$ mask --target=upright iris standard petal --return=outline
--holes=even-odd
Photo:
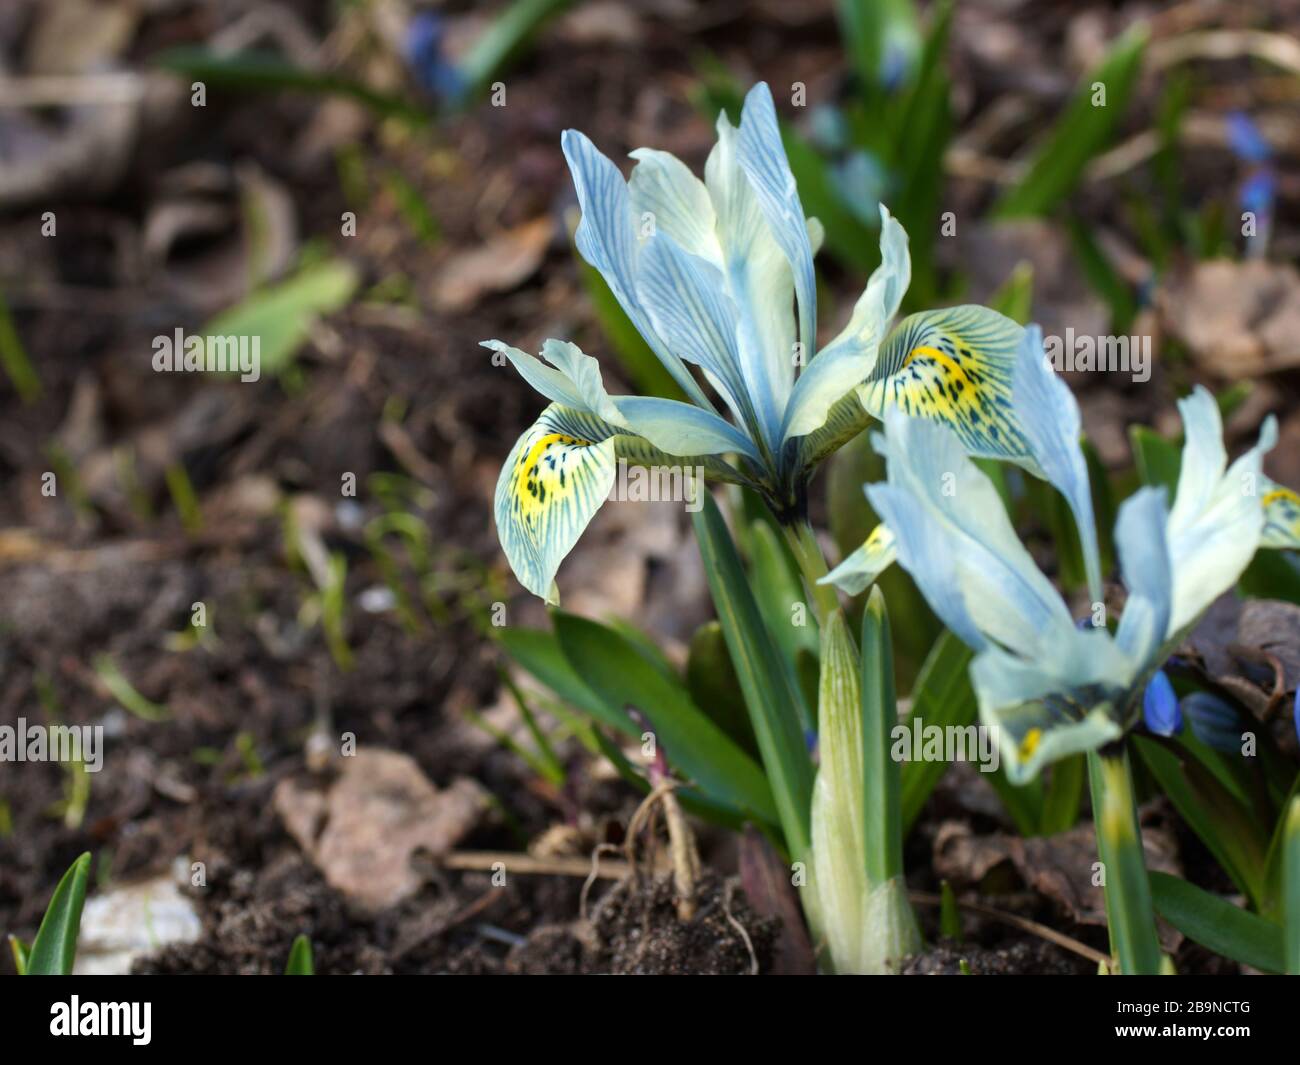
[[[1129,594],[1115,636],[1116,644],[1135,662],[1147,662],[1153,660],[1166,640],[1171,622],[1173,581],[1167,536],[1168,517],[1162,488],[1147,487],[1139,490],[1121,506],[1115,529],[1115,544]]]
[[[811,362],[795,384],[786,412],[781,436],[783,440],[806,436],[824,425],[833,406],[873,371],[881,342],[909,284],[911,269],[906,232],[882,205],[881,210],[881,265],[873,272],[845,330]],[[862,422],[857,423],[854,432],[861,430]]]
[[[572,174],[582,214],[574,239],[581,254],[603,277],[624,310],[678,384],[696,402],[708,407],[708,400],[678,355],[671,351],[657,335],[637,297],[638,247],[627,184],[615,165],[598,150],[586,136],[576,130],[567,130],[562,136],[562,147]]]
[[[1081,425],[1079,410],[1066,384],[1049,366],[1043,347],[1041,328],[1032,324],[1025,330],[1018,349],[1013,385],[1013,401],[1034,460],[1045,476],[1065,497],[1074,515],[1080,539],[1090,593],[1095,603],[1102,599],[1101,564],[1087,466],[1080,447]]]
[[[1264,516],[1258,493],[1262,472],[1262,455],[1276,443],[1276,424],[1271,418],[1265,421],[1258,444],[1228,467],[1220,414],[1213,396],[1199,385],[1190,396],[1178,402],[1185,428],[1185,441],[1176,498],[1171,508],[1168,526],[1171,565],[1174,577],[1173,608],[1169,635],[1185,630],[1225,588],[1234,584],[1254,555],[1263,532]]]
[[[1143,718],[1149,730],[1157,735],[1166,737],[1175,735],[1182,730],[1183,720],[1178,700],[1167,674],[1162,670],[1157,670],[1147,684],[1143,697]]]
[[[748,177],[759,207],[776,242],[784,252],[792,270],[799,309],[800,337],[807,359],[812,360],[816,343],[816,290],[812,248],[807,225],[795,182],[783,146],[772,96],[766,83],[758,83],[746,96],[738,139],[737,160]]]

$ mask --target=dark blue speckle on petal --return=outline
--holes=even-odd
[[[1146,724],[1152,733],[1162,736],[1171,736],[1181,731],[1183,725],[1182,714],[1170,680],[1163,670],[1157,672],[1148,683],[1143,700],[1143,713]]]

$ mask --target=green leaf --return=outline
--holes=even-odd
[[[1134,425],[1129,430],[1130,440],[1140,478],[1145,486],[1166,486],[1171,500],[1176,490],[1181,462],[1181,453],[1178,446],[1146,426]]]
[[[964,937],[963,924],[953,889],[947,879],[941,881],[940,910],[940,933],[942,937],[949,939],[960,945]]]
[[[15,935],[10,934],[7,938],[9,943],[17,975],[26,975],[30,947]]]
[[[81,917],[86,895],[92,855],[87,851],[81,855],[66,872],[56,888],[26,959],[28,975],[70,975],[74,965]]]
[[[1273,550],[1261,550],[1256,554],[1239,581],[1239,590],[1242,595],[1282,600],[1300,604],[1300,558],[1295,553]]]
[[[1034,272],[1032,263],[1027,260],[1022,260],[1013,269],[1011,273],[998,289],[989,299],[988,306],[1023,326],[1029,322],[1032,312]]]
[[[977,703],[967,672],[973,653],[948,630],[944,630],[933,646],[922,667],[913,690],[912,706],[908,722],[963,727],[974,723],[977,716]],[[902,763],[900,775],[900,816],[904,834],[910,829],[938,782],[950,766],[943,760],[909,760]]]
[[[721,628],[717,621],[709,621],[696,630],[689,645],[686,677],[687,685],[693,700],[729,736],[748,753],[757,758],[761,757],[740,686],[728,652]]]
[[[715,500],[706,492],[703,507],[692,518],[714,605],[746,702],[785,835],[786,848],[795,859],[807,854],[813,768],[799,723],[807,716],[799,707],[800,695],[790,671],[786,669],[760,614],[738,554]]]
[[[459,66],[466,85],[465,98],[471,98],[486,91],[497,76],[509,62],[523,51],[545,23],[570,6],[573,0],[514,0],[472,44]]]
[[[646,659],[628,639],[607,626],[558,610],[553,612],[557,638],[571,666],[607,703],[621,707],[633,707],[648,720],[669,761],[706,794],[738,813],[774,824],[778,813],[762,769],[692,702],[685,686],[666,677]]]
[[[222,88],[240,91],[264,91],[295,90],[313,94],[346,96],[357,101],[381,116],[401,118],[412,124],[426,124],[430,119],[429,113],[401,98],[377,92],[362,84],[333,74],[312,71],[298,66],[271,52],[247,51],[224,54],[201,47],[186,46],[165,50],[154,57],[154,65],[179,74],[189,80],[202,82],[209,88]]]
[[[285,975],[314,975],[313,957],[310,939],[304,934],[299,934],[293,941],[285,970]]]
[[[891,60],[891,52],[902,52],[905,59],[914,60],[921,44],[919,22],[913,0],[837,0],[836,14],[845,51],[865,91],[877,86],[887,72],[884,65]]]
[[[508,655],[518,664],[567,703],[629,738],[639,739],[640,731],[621,706],[607,701],[595,692],[573,669],[554,634],[542,630],[523,628],[505,628],[497,631],[497,638]]]
[[[1086,773],[1086,760],[1082,754],[1076,754],[1058,761],[1052,766],[1043,805],[1040,831],[1042,835],[1051,835],[1071,829],[1078,820]]]
[[[685,401],[685,394],[636,328],[599,272],[583,260],[572,240],[572,235],[578,216],[575,208],[570,234],[570,245],[584,287],[600,328],[631,383],[639,394]]]
[[[861,692],[863,743],[863,772],[867,876],[872,885],[879,885],[903,874],[901,784],[899,763],[891,757],[892,731],[898,722],[890,630],[884,596],[879,587],[873,587],[862,620],[861,653]]]
[[[793,664],[801,648],[816,654],[820,641],[815,612],[808,602],[799,573],[784,542],[779,538],[769,522],[763,521],[752,524],[750,532],[752,586],[761,612],[775,641],[788,661]],[[798,616],[795,612],[796,603],[803,607]]]
[[[1109,306],[1111,317],[1111,328],[1118,332],[1125,332],[1132,323],[1138,310],[1137,299],[1130,284],[1121,276],[1097,244],[1088,225],[1075,216],[1069,220],[1068,226],[1076,259],[1086,279]]]
[[[39,377],[33,367],[19,335],[13,323],[7,302],[0,294],[0,365],[5,371],[22,402],[29,405],[39,397],[42,391]]]
[[[250,338],[257,338],[260,345],[260,373],[275,376],[289,366],[312,326],[320,316],[339,310],[348,304],[358,284],[357,270],[349,263],[338,258],[308,266],[279,284],[253,292],[240,303],[216,316],[203,329],[206,338]]]
[[[1237,886],[1258,908],[1265,900],[1268,841],[1264,838],[1253,814],[1225,785],[1186,748],[1180,748],[1178,753],[1163,744],[1146,737],[1134,737],[1134,746],[1142,761],[1183,818]]]
[[[1165,873],[1150,871],[1149,876],[1153,903],[1159,915],[1193,941],[1210,950],[1233,960],[1267,972],[1279,973],[1284,971],[1284,953],[1281,940],[1281,929],[1276,925],[1188,882]]]
[[[998,796],[1020,835],[1028,837],[1036,835],[1043,821],[1043,811],[1046,800],[1042,779],[1038,778],[1021,785],[1013,784],[1007,776],[1004,768],[1000,767],[985,777]]]
[[[1147,36],[1146,28],[1137,24],[1118,40],[1096,68],[1085,75],[1073,98],[1033,154],[1025,176],[1004,194],[995,207],[994,214],[998,219],[1046,214],[1074,190],[1088,162],[1106,148],[1127,106],[1139,72]],[[1094,86],[1104,86],[1105,95],[1104,106],[1094,106]]]
[[[1283,881],[1285,938],[1285,971],[1290,975],[1300,975],[1300,794],[1291,799],[1284,813],[1283,842]]]

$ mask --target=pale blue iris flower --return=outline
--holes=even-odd
[[[1114,536],[1128,597],[1116,629],[1077,626],[1062,598],[1023,546],[992,483],[969,459],[952,431],[943,425],[889,413],[880,446],[888,461],[888,481],[867,488],[872,505],[897,535],[898,558],[944,623],[977,653],[970,670],[984,725],[994,727],[1010,779],[1023,783],[1055,759],[1115,742],[1141,717],[1144,692],[1152,676],[1211,602],[1235,583],[1260,546],[1266,519],[1260,498],[1262,456],[1276,441],[1276,425],[1270,417],[1256,446],[1228,466],[1218,407],[1209,392],[1199,388],[1179,404],[1186,436],[1177,491],[1170,506],[1162,488],[1142,488],[1120,508]],[[1014,393],[1025,428],[1046,468],[1088,478],[1079,445],[1077,406],[1068,388],[1027,345],[1016,367]],[[1084,554],[1097,553],[1095,529],[1083,528]]]
[[[786,156],[771,94],[762,83],[748,93],[739,128],[721,114],[702,182],[671,154],[649,149],[636,150],[630,180],[585,137],[572,129],[561,138],[583,215],[575,237],[581,254],[605,279],[618,302],[689,400],[608,394],[597,363],[571,344],[547,340],[540,359],[494,339],[484,345],[504,354],[533,387],[552,402],[516,444],[498,479],[495,514],[502,546],[520,583],[536,594],[556,602],[555,572],[611,489],[618,463],[702,468],[709,478],[752,486],[785,523],[802,519],[808,475],[815,464],[893,407],[951,423],[970,453],[1027,463],[1031,448],[1014,417],[1010,400],[1011,367],[1024,330],[986,307],[956,307],[909,316],[886,336],[911,279],[906,233],[882,207],[881,265],[872,275],[844,330],[819,353],[816,349],[817,306],[813,256],[822,239],[821,225],[805,216]]]

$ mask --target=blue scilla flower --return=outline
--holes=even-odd
[[[408,23],[404,43],[405,59],[417,82],[425,89],[441,100],[456,100],[465,90],[464,78],[458,68],[445,57],[444,49],[447,23],[434,12],[419,12]]]
[[[1253,120],[1243,112],[1232,112],[1227,119],[1227,129],[1229,144],[1233,152],[1243,161],[1254,164],[1263,164],[1272,158],[1272,149]]]
[[[1147,685],[1143,697],[1143,717],[1148,729],[1156,735],[1168,737],[1176,734],[1183,729],[1183,719],[1178,700],[1167,674],[1162,670],[1157,670]]]
[[[1242,748],[1243,729],[1240,715],[1236,707],[1211,692],[1199,691],[1190,694],[1182,700],[1182,713],[1195,737],[1208,746],[1226,753],[1240,753]]]

